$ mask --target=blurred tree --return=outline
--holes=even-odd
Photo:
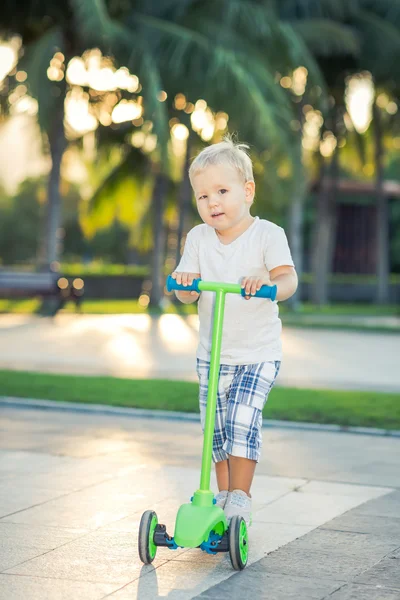
[[[335,232],[336,211],[334,187],[336,183],[331,179],[339,176],[339,147],[344,145],[346,130],[343,124],[343,117],[346,113],[344,97],[347,77],[369,70],[375,83],[385,89],[397,87],[399,65],[400,31],[400,6],[399,2],[362,0],[352,3],[327,0],[319,3],[308,1],[295,2],[288,0],[279,3],[280,17],[289,19],[297,33],[304,36],[304,41],[317,60],[319,68],[323,73],[332,103],[329,111],[325,111],[324,118],[330,125],[330,129],[325,125],[320,132],[329,135],[333,133],[332,127],[339,126],[341,141],[334,135],[336,145],[326,158],[321,160],[320,191],[317,197],[317,209],[314,230],[314,246],[313,251],[314,267],[313,302],[323,305],[328,299],[327,284],[332,262]],[[383,159],[382,128],[380,124],[380,114],[375,105],[374,112],[375,154],[378,224],[377,264],[378,268],[378,300],[387,302],[389,276],[388,227],[389,223],[388,216],[387,199],[383,193]],[[297,201],[292,206],[292,221],[297,223],[297,232],[301,222]],[[362,137],[355,132],[352,139],[365,155]],[[323,29],[316,27],[319,18]],[[335,30],[337,41],[335,45]]]
[[[316,64],[315,68],[319,72],[332,102],[332,94],[336,98],[340,97],[337,88],[344,90],[343,69],[349,69],[360,52],[359,41],[355,31],[346,24],[354,9],[346,0],[326,0],[320,2],[284,0],[279,3],[279,15],[283,22],[288,23],[298,37],[307,48]],[[318,207],[314,237],[315,241],[313,250],[315,279],[314,288],[314,301],[317,296],[320,302],[325,302],[327,297],[327,276],[330,269],[334,234],[334,190],[322,183],[318,201]],[[312,169],[306,168],[308,175],[308,181],[298,187],[289,206],[290,221],[289,228],[290,239],[293,250],[293,257],[300,276],[302,271],[302,262],[304,250],[303,243],[304,203],[312,173]],[[309,104],[316,105],[311,95],[306,92],[297,98],[298,106],[299,137],[304,140],[304,130],[305,106]],[[324,119],[328,119],[332,109],[331,103],[322,107]],[[297,309],[301,296],[301,286],[291,303]],[[337,172],[337,153],[333,153],[332,168]],[[322,182],[327,181],[322,175],[327,169],[319,159],[322,170],[320,176]],[[336,116],[331,115],[331,123],[336,122]],[[319,143],[317,152],[319,155]]]
[[[385,152],[383,141],[385,120],[383,113],[377,102],[379,93],[383,90],[399,101],[400,81],[400,2],[396,0],[387,0],[375,1],[361,0],[362,9],[357,19],[357,26],[362,36],[363,41],[362,56],[362,66],[372,73],[375,90],[375,96],[373,106],[373,129],[375,152],[375,178],[377,221],[377,275],[378,279],[376,301],[381,305],[389,302],[390,253],[389,246],[389,200],[383,189]]]
[[[148,37],[154,43],[150,47],[155,54],[160,71],[169,119],[181,122],[176,117],[173,99],[180,95],[190,99],[202,98],[205,105],[210,104],[214,110],[226,110],[233,125],[237,125],[241,135],[260,148],[271,147],[276,155],[285,155],[293,173],[300,177],[299,147],[289,123],[292,117],[289,97],[281,86],[277,85],[275,72],[278,67],[287,70],[297,65],[299,61],[307,62],[309,56],[301,54],[304,49],[300,43],[295,57],[292,47],[291,35],[281,27],[274,13],[257,2],[248,1],[209,3],[191,1],[184,6],[178,2],[171,2],[166,5],[148,2],[140,21],[147,27]],[[180,239],[187,206],[190,200],[187,179],[184,175],[181,188],[180,217],[178,229]],[[160,283],[153,280],[152,301],[158,303],[161,297]],[[269,164],[269,172],[276,189],[279,183],[275,175],[274,160]],[[160,254],[157,259],[158,268],[153,271],[161,272],[160,263],[164,257]],[[205,141],[213,137],[203,135],[202,127],[197,129]],[[190,132],[195,123],[191,118],[186,129]],[[160,206],[159,200],[156,207],[151,209],[158,215]],[[156,180],[154,190],[160,190],[160,182]],[[94,209],[100,200],[98,195],[94,199]],[[212,81],[213,85],[204,85],[204,81]],[[163,178],[164,174],[160,172],[157,178]],[[122,163],[119,169],[125,170]]]
[[[46,262],[50,264],[58,260],[57,234],[60,229],[60,175],[61,161],[66,145],[64,123],[67,83],[64,75],[65,67],[74,56],[82,54],[88,47],[96,46],[106,53],[111,53],[117,63],[129,67],[133,65],[143,87],[142,95],[144,99],[146,115],[153,119],[154,131],[158,137],[160,153],[165,163],[168,128],[164,107],[157,99],[161,89],[159,73],[152,54],[148,49],[148,41],[139,22],[135,24],[135,15],[131,10],[131,3],[110,1],[110,14],[104,1],[87,0],[83,2],[72,0],[68,3],[54,3],[48,0],[39,3],[26,1],[19,4],[18,11],[10,0],[4,0],[0,28],[3,33],[21,35],[23,43],[23,56],[18,65],[28,73],[27,85],[30,92],[39,102],[39,123],[47,135],[52,162],[48,185],[48,217]],[[49,65],[58,51],[58,56],[60,76],[49,78],[48,73]]]
[[[29,180],[22,184],[16,196],[12,199],[4,195],[0,203],[0,252],[1,262],[7,265],[30,260],[34,261],[37,253],[38,243],[36,232],[39,228],[43,212],[42,208],[38,200],[38,196],[40,193],[37,183]]]
[[[61,5],[45,0],[40,3],[24,1],[16,12],[11,0],[6,0],[3,7],[1,30],[21,34],[24,55],[18,66],[28,73],[27,83],[30,92],[39,102],[39,123],[47,134],[52,163],[48,186],[47,263],[54,263],[58,256],[57,234],[60,230],[60,178],[61,160],[67,144],[64,126],[65,99],[68,88],[64,72],[71,59],[85,51],[89,47],[98,47],[102,52],[112,55],[116,63],[134,71],[140,80],[145,115],[152,120],[153,134],[157,136],[158,168],[160,179],[167,171],[167,143],[169,135],[166,109],[161,97],[166,86],[183,85],[190,80],[189,90],[199,98],[204,89],[204,79],[213,82],[213,86],[207,86],[209,95],[215,104],[230,98],[232,115],[236,117],[245,136],[248,130],[260,142],[266,139],[286,152],[287,156],[294,159],[296,150],[288,124],[290,120],[290,106],[281,89],[275,84],[274,75],[275,67],[268,64],[265,54],[262,61],[256,48],[244,43],[234,31],[233,24],[245,23],[247,28],[257,22],[269,33],[270,48],[274,47],[274,56],[279,57],[282,35],[278,28],[271,25],[272,12],[260,11],[258,2],[220,2],[220,12],[235,4],[235,11],[230,10],[230,28],[225,27],[225,23],[206,18],[202,3],[193,1],[183,4],[177,1],[165,3],[139,1],[72,0]],[[57,74],[49,76],[49,67],[55,59]],[[152,286],[154,295],[159,297],[159,283]],[[204,18],[198,18],[199,9]],[[298,161],[292,160],[295,169]]]

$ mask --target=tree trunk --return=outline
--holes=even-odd
[[[185,229],[187,215],[189,203],[191,199],[191,186],[189,178],[190,153],[191,149],[190,133],[187,140],[185,159],[182,180],[179,190],[179,201],[178,203],[179,219],[177,235],[177,244],[175,265],[177,266],[181,257],[181,248],[182,240]]]
[[[291,308],[295,311],[299,310],[302,298],[302,289],[301,278],[303,270],[303,233],[304,211],[304,203],[306,190],[306,186],[299,186],[289,208],[289,239],[292,256],[298,277],[298,287],[296,292],[288,301]],[[300,123],[300,128],[299,132],[300,140],[300,149],[302,142],[303,135],[304,115],[303,111],[304,103],[304,97],[298,105],[298,119]]]
[[[53,117],[53,124],[48,136],[52,163],[48,184],[47,205],[46,249],[46,263],[48,267],[57,269],[60,253],[60,245],[61,207],[60,178],[61,162],[67,143],[65,138],[64,125],[64,101],[65,95],[62,95],[58,106]]]
[[[329,285],[329,277],[332,267],[334,247],[336,235],[337,212],[336,207],[336,195],[338,179],[339,163],[339,156],[338,147],[335,148],[329,168],[323,166],[321,181],[317,202],[317,211],[314,228],[314,245],[312,258],[314,279],[312,290],[312,302],[319,306],[327,303],[329,299],[328,287]],[[337,124],[338,112],[335,108],[333,118],[333,124],[332,130],[335,136],[337,132]]]
[[[373,109],[373,120],[375,139],[375,158],[376,174],[375,187],[376,191],[377,223],[376,263],[377,267],[377,295],[376,300],[378,304],[387,304],[389,300],[389,225],[388,200],[384,191],[383,146],[382,139],[383,135],[381,117],[378,106],[374,102]]]
[[[165,238],[165,229],[163,220],[164,212],[165,200],[168,188],[168,177],[162,173],[157,173],[155,180],[152,199],[153,221],[154,244],[152,262],[152,285],[150,299],[150,306],[159,307],[163,297],[164,281],[163,273]]]
[[[300,281],[303,270],[303,220],[304,194],[300,191],[293,200],[289,208],[289,238],[291,251],[299,281],[297,291],[289,300],[290,305],[293,310],[298,310],[300,306],[302,295],[301,281]]]

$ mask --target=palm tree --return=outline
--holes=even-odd
[[[134,64],[136,73],[142,82],[146,114],[152,117],[164,164],[166,160],[166,142],[169,135],[164,105],[158,101],[157,96],[161,88],[158,70],[148,49],[148,42],[141,31],[133,31],[132,15],[126,9],[126,4],[113,2],[114,19],[108,13],[105,2],[92,0],[72,0],[68,3],[54,3],[49,0],[40,3],[24,2],[16,12],[12,2],[6,0],[2,13],[2,31],[21,34],[25,54],[18,65],[29,73],[27,82],[30,93],[38,100],[39,122],[48,139],[52,163],[48,186],[48,224],[46,262],[50,265],[58,260],[57,235],[60,224],[60,197],[59,188],[61,160],[67,144],[64,129],[64,109],[67,86],[64,75],[60,81],[51,81],[47,76],[47,69],[56,51],[63,53],[65,66],[74,56],[82,54],[88,47],[97,46],[105,53],[111,53],[117,63],[130,67]]]
[[[58,259],[57,238],[60,222],[60,202],[59,185],[61,160],[67,143],[64,128],[64,103],[67,87],[64,76],[60,81],[50,81],[46,75],[48,66],[57,50],[64,56],[64,65],[89,47],[98,47],[105,53],[111,54],[118,65],[123,65],[137,74],[141,83],[145,116],[153,121],[153,131],[157,136],[160,165],[159,178],[168,171],[167,144],[169,135],[166,105],[158,100],[159,91],[184,83],[194,97],[201,97],[206,90],[210,102],[217,106],[230,99],[230,110],[233,121],[240,122],[243,135],[251,137],[260,144],[270,143],[282,148],[296,162],[292,136],[288,124],[290,120],[290,105],[282,90],[274,83],[275,67],[260,57],[259,51],[242,41],[233,31],[233,25],[243,22],[247,28],[257,21],[265,28],[267,16],[273,15],[264,11],[261,21],[258,2],[220,2],[218,8],[223,13],[229,6],[231,27],[225,29],[205,15],[204,5],[196,1],[188,2],[182,11],[182,3],[175,1],[166,5],[131,0],[125,3],[102,0],[71,0],[65,4],[23,2],[17,14],[10,0],[6,0],[3,10],[3,29],[21,34],[24,45],[24,56],[20,64],[28,73],[29,92],[39,101],[39,122],[47,136],[53,163],[48,186],[48,228],[47,263],[52,264]],[[275,35],[275,30],[268,22],[269,44],[274,44],[274,53],[283,63],[278,51],[282,44],[282,35]],[[203,79],[214,82],[204,90]]]
[[[148,39],[156,40],[151,50],[155,53],[163,88],[171,99],[178,91],[193,99],[202,97],[215,108],[222,108],[228,112],[233,123],[239,125],[241,134],[262,149],[269,145],[277,148],[291,160],[294,172],[300,175],[299,147],[289,126],[292,117],[289,99],[281,87],[275,84],[275,69],[293,67],[302,61],[307,63],[307,56],[300,44],[296,54],[293,50],[290,35],[272,20],[271,12],[251,1],[211,3],[188,2],[184,11],[179,3],[171,3],[166,11],[159,7],[157,14],[145,13],[140,19],[148,33]],[[161,255],[157,260],[158,267],[153,269],[152,295],[158,302],[160,285],[154,278],[160,270]],[[181,205],[183,209],[187,205],[188,185],[184,177],[181,193]],[[221,11],[229,16],[216,37],[216,22]],[[179,237],[183,230],[184,210],[180,214]],[[273,48],[274,57],[266,61],[266,49]],[[255,36],[256,45],[246,41],[245,33],[249,39]],[[212,81],[213,85],[203,86],[204,79]],[[172,108],[169,101],[164,104],[169,108],[168,116]],[[239,26],[241,37],[234,33]],[[225,25],[226,21],[233,30],[228,30]],[[153,189],[160,189],[157,181]],[[282,52],[277,53],[278,42]],[[273,58],[277,66],[270,65]],[[161,170],[158,176],[163,177]],[[199,72],[204,75],[200,79]]]

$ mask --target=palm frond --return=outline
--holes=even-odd
[[[115,219],[119,219],[123,223],[132,226],[140,222],[150,200],[149,195],[149,178],[148,159],[139,150],[132,148],[100,185],[85,207],[85,211],[81,218],[83,228],[87,237],[92,237],[96,231],[110,226]]]
[[[363,37],[362,60],[362,67],[370,70],[378,80],[389,79],[399,79],[400,75],[400,31],[398,27],[386,19],[370,12],[365,11],[358,14],[355,22],[360,30]]]
[[[60,29],[55,28],[49,30],[40,38],[26,47],[24,55],[19,63],[19,68],[27,71],[27,85],[29,92],[38,102],[38,116],[39,124],[42,130],[48,131],[51,125],[52,115],[56,113],[55,108],[56,104],[60,102],[64,102],[64,95],[61,91],[65,84],[65,82],[58,83],[50,80],[47,75],[47,70],[54,55],[57,50],[63,51],[64,47],[64,40]]]
[[[130,231],[129,246],[136,248],[139,252],[146,253],[152,250],[154,242],[154,229],[153,225],[154,221],[154,210],[152,205],[150,204],[148,208],[138,223],[133,224]]]
[[[227,30],[236,32],[238,37],[242,36],[255,41],[264,40],[277,41],[278,33],[278,15],[273,3],[269,2],[260,2],[253,0],[208,0],[198,3],[197,10],[192,11],[193,18],[201,20],[205,18],[209,21],[219,25],[220,31]]]
[[[108,46],[111,52],[115,47],[121,35],[123,40],[126,32],[119,22],[113,20],[110,17],[104,0],[71,0],[71,5],[73,9],[76,25],[81,37],[85,42],[86,48],[93,44],[97,44],[100,38],[102,41],[102,47]]]
[[[159,101],[158,96],[160,91],[164,89],[158,62],[151,50],[146,39],[141,35],[142,58],[140,62],[135,60],[137,53],[131,57],[127,64],[128,69],[135,69],[143,88],[145,117],[151,119],[153,123],[153,127],[152,131],[157,137],[157,141],[160,152],[161,163],[165,172],[168,172],[168,152],[169,130],[167,106],[165,102]]]
[[[140,34],[137,29],[110,19],[104,0],[71,0],[75,11],[83,39],[89,40],[94,44],[98,44],[102,47],[106,47],[117,63],[125,66],[137,75],[143,88],[144,103],[146,114],[153,122],[153,131],[157,136],[163,165],[167,170],[167,143],[169,138],[168,117],[165,105],[158,100],[158,96],[163,87],[157,61],[153,55],[148,40]]]
[[[300,19],[331,19],[343,22],[355,13],[359,8],[358,4],[360,0],[353,0],[353,2],[348,2],[348,0],[280,0],[277,4],[277,8],[282,19],[287,20]]]
[[[400,17],[400,0],[358,0],[359,10],[365,11],[379,16],[392,23],[393,24],[398,24]]]
[[[198,88],[199,97],[204,97],[212,107],[222,107],[241,124],[240,133],[244,131],[263,148],[268,138],[273,143],[285,146],[289,154],[294,146],[288,126],[292,116],[290,101],[288,96],[276,82],[273,73],[261,61],[260,57],[249,51],[245,52],[241,42],[235,43],[234,35],[225,34],[222,39],[216,37],[216,27],[213,23],[204,21],[199,23],[196,31],[189,30],[182,25],[140,15],[137,20],[147,27],[156,30],[159,35],[174,41],[166,50],[162,58],[163,72],[168,73],[172,72],[173,77],[185,75],[188,79],[192,93]],[[210,38],[218,39],[213,47],[210,43]],[[200,62],[199,53],[203,55],[204,60]],[[211,83],[204,87],[204,80]],[[203,31],[208,30],[209,38]],[[203,73],[200,80],[199,72]],[[266,57],[264,62],[268,65]]]
[[[317,56],[348,55],[359,56],[361,44],[360,38],[356,31],[349,26],[326,19],[303,19],[296,21],[291,21],[290,24],[295,33],[302,38],[310,51]]]
[[[316,105],[321,107],[322,112],[326,110],[327,97],[328,97],[324,75],[306,42],[293,28],[289,23],[283,23],[279,25],[286,38],[289,57],[289,63],[305,66],[308,71],[308,85],[319,86],[321,90],[321,95],[315,101]]]

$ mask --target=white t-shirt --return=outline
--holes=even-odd
[[[249,228],[230,244],[222,244],[214,228],[206,224],[201,224],[193,228],[187,235],[184,251],[176,271],[199,273],[203,281],[218,281],[226,283],[240,283],[244,276],[264,275],[276,267],[286,265],[294,266],[284,230],[271,222],[256,217]],[[230,365],[251,364],[266,361],[281,360],[282,354],[281,339],[281,324],[277,302],[262,298],[252,298],[248,300],[238,294],[229,293],[225,298],[225,309],[221,353],[221,363]],[[200,327],[197,357],[206,360],[210,360],[215,292],[201,292],[198,304]]]

